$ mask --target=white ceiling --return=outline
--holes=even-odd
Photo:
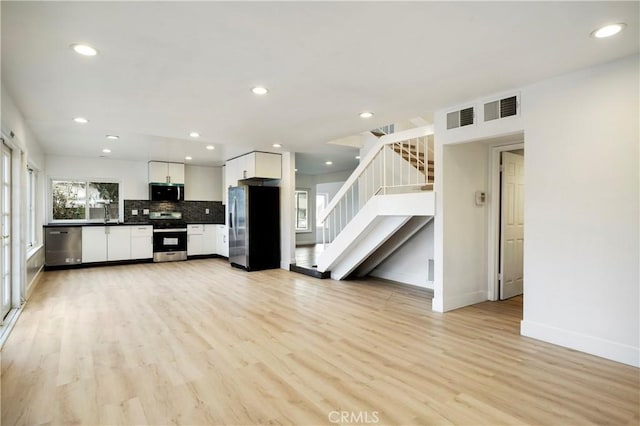
[[[494,92],[512,89],[555,75],[637,53],[639,2],[236,2],[1,2],[2,81],[48,154],[96,157],[104,147],[112,148],[111,158],[172,160],[179,161],[191,154],[194,164],[219,165],[226,159],[253,150],[273,150],[272,143],[283,143],[283,150],[301,152],[309,162],[354,158],[355,148],[339,147],[325,142],[412,117],[427,116],[434,110]],[[593,29],[611,22],[627,22],[627,30],[612,39],[597,40],[588,36]],[[68,45],[84,41],[99,49],[99,55],[92,58],[77,56]],[[259,98],[249,91],[253,85],[266,85],[271,93]],[[359,118],[358,112],[371,109],[377,115],[367,120]],[[78,115],[89,118],[91,123],[80,126],[71,120]],[[188,133],[195,130],[203,136],[197,141],[190,140]],[[120,134],[120,141],[106,141],[105,134]],[[206,151],[206,144],[215,144],[216,150]]]

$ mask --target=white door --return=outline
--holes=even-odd
[[[501,203],[500,234],[500,299],[506,299],[523,293],[523,253],[524,231],[524,159],[523,155],[518,155],[507,152],[502,152],[502,161]]]
[[[0,324],[11,308],[11,291],[12,285],[11,274],[11,170],[11,150],[3,143],[1,149],[0,168],[1,185],[0,204],[0,233],[1,237],[0,252],[0,268],[1,274],[0,297]]]

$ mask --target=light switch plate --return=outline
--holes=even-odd
[[[137,209],[133,209],[131,212],[132,217],[133,216],[137,216],[138,215],[138,211]]]
[[[143,209],[143,215],[149,215],[149,209]]]

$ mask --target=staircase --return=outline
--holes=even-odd
[[[404,160],[408,162],[415,168],[426,175],[428,181],[433,182],[434,178],[434,160],[425,160],[425,152],[420,150],[418,144],[410,142],[406,143],[397,142],[391,145],[392,149],[401,156]]]
[[[432,219],[435,211],[435,200],[433,192],[434,172],[432,131],[429,126],[381,137],[376,147],[370,151],[317,220],[324,225],[323,241],[327,247],[317,260],[317,269],[322,273],[330,273],[333,279],[345,279],[352,275],[359,276],[366,275]]]

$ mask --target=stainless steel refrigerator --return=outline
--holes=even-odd
[[[267,186],[240,186],[229,188],[228,204],[229,214],[229,260],[232,266],[238,267],[250,271],[280,268],[280,214],[279,187]]]

